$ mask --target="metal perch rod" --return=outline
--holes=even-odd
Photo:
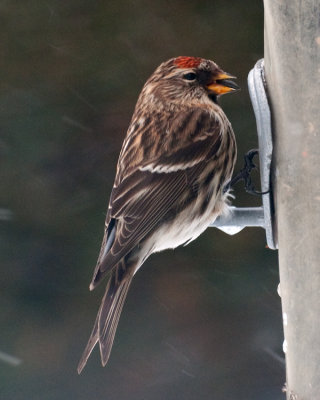
[[[230,215],[226,216],[221,216],[216,219],[214,223],[209,226],[211,227],[221,228],[228,227],[237,227],[242,229],[246,227],[260,227],[265,228],[265,223],[263,206],[259,207],[231,207],[231,211]]]

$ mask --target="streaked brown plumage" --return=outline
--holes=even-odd
[[[123,304],[132,279],[135,273],[150,254],[168,248],[173,248],[193,240],[202,233],[215,218],[228,210],[228,193],[224,191],[225,186],[231,178],[236,157],[236,144],[231,125],[221,108],[217,103],[217,96],[236,89],[235,83],[226,79],[232,76],[225,73],[213,61],[192,57],[179,57],[167,61],[160,65],[146,83],[139,97],[119,158],[114,186],[111,195],[106,221],[105,232],[100,253],[90,287],[91,291],[108,274],[109,279],[104,297],[100,306],[91,336],[78,366],[78,373],[82,371],[93,348],[99,342],[102,364],[107,364]]]

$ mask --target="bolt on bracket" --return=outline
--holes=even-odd
[[[261,192],[270,191],[262,196],[262,207],[253,207],[243,208],[231,207],[232,212],[227,216],[219,216],[214,223],[210,225],[224,231],[229,234],[233,234],[237,233],[246,227],[258,226],[264,228],[266,232],[266,238],[267,244],[270,249],[277,249],[277,243],[275,235],[274,222],[274,216],[272,196],[272,189],[270,183],[272,154],[273,148],[271,122],[271,114],[265,89],[266,85],[264,73],[264,60],[260,59],[255,65],[248,75],[248,87],[251,100],[256,119],[259,148],[260,177],[261,183]]]

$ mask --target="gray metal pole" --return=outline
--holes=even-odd
[[[320,177],[320,4],[318,0],[264,0],[265,12],[265,64],[266,78],[272,113],[275,151],[273,176],[278,237],[282,308],[284,315],[284,332],[287,345],[286,359],[287,373],[287,400],[320,400]]]

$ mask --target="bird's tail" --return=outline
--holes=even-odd
[[[105,366],[109,358],[120,316],[123,306],[134,272],[132,268],[125,268],[124,262],[118,264],[113,270],[100,306],[92,332],[77,369],[79,374],[85,366],[88,359],[95,345],[99,342],[102,365]]]

